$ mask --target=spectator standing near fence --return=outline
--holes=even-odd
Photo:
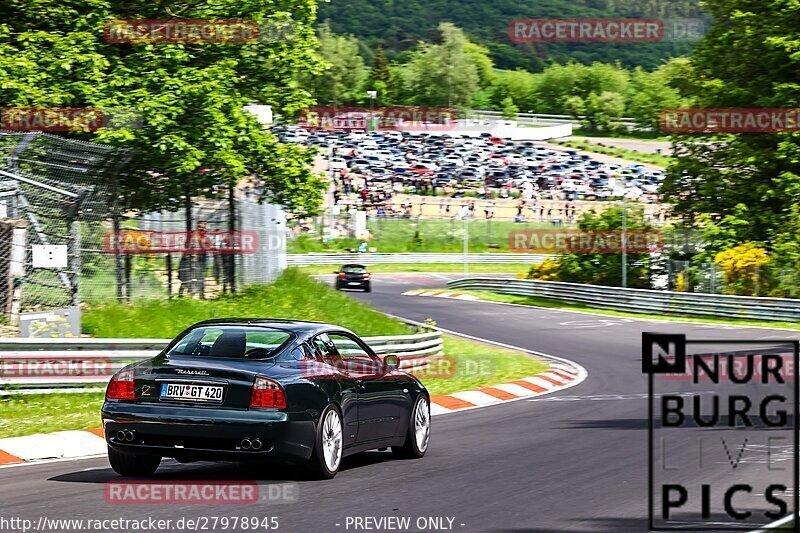
[[[484,209],[485,215],[486,220],[490,220],[494,218],[496,213],[496,208],[495,203],[494,201],[490,201],[487,205],[486,204]]]
[[[197,242],[197,266],[192,277],[194,278],[190,283],[193,287],[195,293],[199,295],[201,299],[205,299],[205,278],[208,258],[206,249],[208,236],[205,222],[200,222],[195,233],[195,242]]]
[[[178,293],[178,297],[182,297],[185,291],[190,297],[192,292],[190,287],[191,273],[191,256],[187,253],[183,253],[179,261],[178,270],[178,278],[180,285]]]

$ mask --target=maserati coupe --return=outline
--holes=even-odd
[[[157,356],[126,366],[114,375],[108,384],[102,417],[110,464],[120,476],[152,476],[165,456],[180,461],[276,461],[307,465],[317,478],[330,479],[336,475],[344,457],[371,449],[390,449],[396,457],[421,458],[428,448],[431,428],[429,393],[417,378],[399,369],[400,361],[396,355],[377,355],[361,338],[344,328],[329,324],[271,319],[219,319],[197,323],[182,332]]]

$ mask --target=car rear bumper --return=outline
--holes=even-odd
[[[365,288],[370,286],[370,280],[341,280],[336,282],[337,288]]]
[[[279,411],[237,410],[208,407],[170,406],[161,405],[106,402],[102,410],[105,439],[109,446],[121,452],[194,460],[245,461],[249,460],[306,461],[310,458],[316,437],[315,421],[309,413],[288,413]],[[261,449],[243,449],[241,445],[243,439],[260,439]],[[133,433],[133,440],[119,439],[116,434],[120,431]]]

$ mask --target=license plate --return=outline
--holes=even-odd
[[[359,285],[362,283],[358,282],[349,282],[348,285]]]
[[[189,400],[211,402],[221,402],[224,390],[224,386],[217,386],[186,384],[171,384],[165,383],[161,385],[161,399]]]

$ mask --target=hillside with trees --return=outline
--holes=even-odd
[[[594,62],[617,62],[628,67],[655,68],[669,58],[689,55],[693,47],[692,43],[575,43],[565,44],[543,43],[512,43],[508,36],[508,21],[517,18],[592,18],[596,17],[665,18],[686,18],[703,17],[698,0],[471,0],[409,0],[402,2],[391,0],[333,0],[320,4],[319,21],[329,21],[331,30],[338,34],[353,34],[361,43],[368,60],[380,44],[391,59],[400,59],[421,41],[434,42],[438,35],[438,25],[442,22],[449,22],[463,29],[469,39],[486,48],[497,68],[538,71],[551,62],[563,63],[572,60],[587,64]]]
[[[661,109],[679,107],[687,103],[679,91],[686,76],[687,58],[678,58],[668,61],[649,71],[641,67],[627,68],[618,63],[600,63],[583,64],[574,61],[563,64],[554,63],[535,73],[524,70],[504,70],[496,68],[488,49],[470,40],[463,30],[449,23],[440,24],[433,42],[420,42],[399,60],[391,61],[380,47],[371,61],[362,55],[353,35],[334,35],[326,22],[318,30],[318,49],[328,68],[320,75],[306,81],[319,105],[364,105],[368,103],[367,91],[377,91],[376,105],[401,105],[500,110],[509,118],[520,112],[569,114],[586,117],[584,124],[589,131],[610,132],[616,119],[624,116],[636,118],[643,127],[657,127]]]

